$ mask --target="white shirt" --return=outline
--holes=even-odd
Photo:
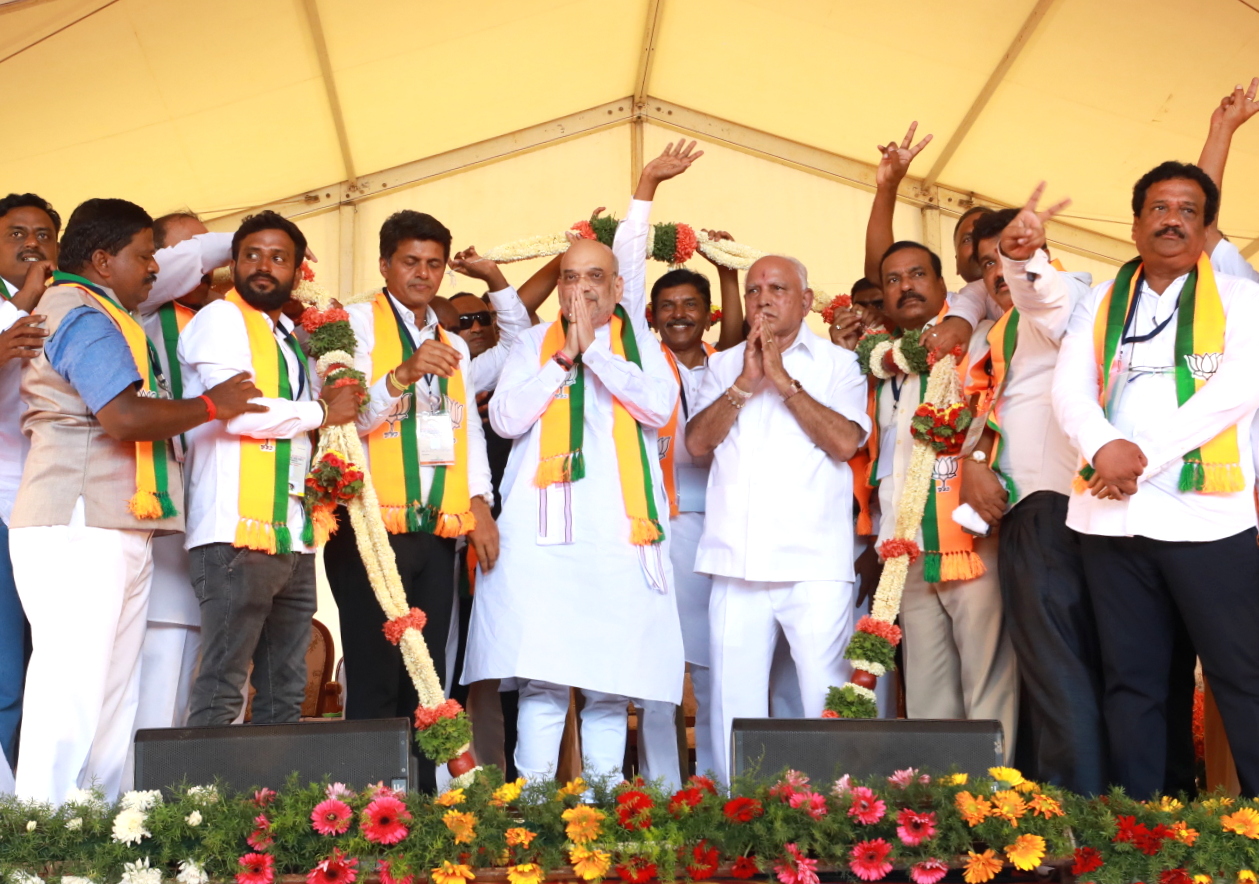
[[[233,543],[239,518],[240,436],[258,439],[293,439],[318,428],[323,420],[323,408],[316,400],[321,384],[312,363],[302,382],[299,401],[265,398],[252,400],[267,405],[268,412],[242,414],[226,422],[216,420],[202,424],[185,434],[189,445],[184,468],[185,493],[187,500],[186,529],[188,549],[214,542]],[[214,301],[202,308],[181,334],[178,348],[186,398],[193,398],[242,371],[253,374],[252,359],[244,318],[236,305],[226,301]],[[283,339],[294,328],[289,318],[282,316],[274,329],[295,393],[302,370],[297,357]],[[301,542],[304,508],[301,499],[290,495],[287,522],[294,552],[314,552]]]
[[[1241,254],[1235,245],[1223,237],[1211,254],[1211,262],[1216,272],[1235,276],[1255,282],[1259,282],[1259,272]]]
[[[496,387],[504,365],[512,347],[521,334],[532,327],[529,315],[515,288],[510,285],[504,289],[489,293],[488,297],[493,305],[498,327],[498,343],[477,356],[470,359],[468,375],[479,391],[492,391]]]
[[[1061,273],[1050,264],[1048,254],[1040,249],[1029,261],[1017,261],[1001,255],[1002,271],[1019,315],[1016,347],[996,409],[1004,440],[998,462],[999,469],[1014,482],[1019,501],[1042,489],[1070,495],[1073,478],[1079,468],[1079,455],[1053,414],[1051,399],[1054,372],[1061,342],[1075,305],[1089,296],[1092,276],[1086,273]],[[983,357],[981,353],[972,353],[972,359]]]
[[[492,500],[491,474],[486,453],[483,426],[476,407],[476,394],[480,388],[476,386],[470,371],[465,373],[466,397],[465,412],[461,417],[452,413],[452,419],[458,418],[467,421],[468,465],[469,492],[471,496],[488,495],[487,502]],[[357,418],[358,433],[364,438],[364,458],[369,461],[366,439],[379,425],[389,419],[401,422],[410,409],[414,398],[409,393],[399,397],[391,396],[385,375],[371,385],[369,407]],[[371,353],[375,345],[375,331],[372,302],[362,302],[347,307],[356,341],[353,366],[370,379],[373,373]],[[419,327],[413,312],[390,293],[390,298],[417,350],[424,342],[436,338],[438,320],[432,308],[427,308],[424,325]],[[439,377],[433,375],[422,378],[416,385],[416,392],[423,396],[439,396]],[[426,502],[435,469],[431,466],[420,466],[421,501]],[[456,334],[447,334],[451,344],[460,352],[462,367],[476,361],[470,359],[466,343]]]
[[[708,483],[706,519],[695,566],[696,572],[765,582],[853,581],[852,472],[847,463],[834,460],[810,439],[773,385],[766,381],[744,406],[726,437],[715,449]],[[861,427],[863,442],[871,426],[866,410],[866,382],[857,365],[855,354],[818,337],[803,322],[793,343],[780,354],[785,369],[813,399]],[[712,356],[695,408],[696,414],[723,396],[742,372],[745,343]]]
[[[7,524],[10,519],[30,441],[21,431],[21,418],[27,408],[20,396],[21,366],[24,360],[15,358],[0,365],[0,519]],[[11,327],[21,318],[28,315],[26,311],[20,310],[9,299],[19,290],[0,277],[0,286],[8,297],[0,298],[0,333]]]
[[[159,266],[158,276],[147,297],[138,307],[138,313],[142,316],[150,315],[165,303],[182,297],[194,289],[204,276],[230,260],[232,233],[209,232],[204,234],[199,234],[156,252],[154,257]]]
[[[1064,430],[1089,463],[1102,446],[1116,439],[1127,439],[1139,445],[1148,460],[1136,494],[1124,501],[1102,500],[1087,492],[1072,494],[1067,524],[1076,531],[1103,536],[1140,536],[1169,541],[1206,541],[1227,538],[1257,524],[1252,490],[1254,471],[1250,441],[1251,424],[1259,397],[1259,284],[1220,273],[1215,274],[1226,319],[1224,354],[1217,371],[1182,407],[1178,405],[1173,372],[1177,298],[1188,275],[1180,276],[1158,296],[1141,283],[1129,335],[1149,334],[1162,320],[1172,317],[1163,332],[1147,342],[1129,345],[1132,374],[1108,420],[1098,401],[1099,379],[1094,346],[1094,316],[1112,282],[1099,285],[1076,307],[1063,341],[1053,387],[1053,405]],[[1177,490],[1182,456],[1232,426],[1236,426],[1246,491],[1220,494],[1183,493]]]
[[[956,293],[950,293],[947,300],[949,307],[946,315],[965,319],[974,330],[983,319],[998,320],[1004,313],[999,304],[988,294],[985,282],[982,278],[968,283]]]

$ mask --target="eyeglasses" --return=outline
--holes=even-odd
[[[493,319],[492,313],[486,310],[460,315],[459,324],[459,330],[468,330],[472,328],[474,323],[478,323],[483,327],[489,327]]]

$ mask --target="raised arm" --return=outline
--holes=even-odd
[[[147,298],[139,305],[138,312],[142,315],[149,315],[164,304],[186,295],[195,288],[204,276],[227,263],[231,256],[232,233],[211,232],[197,235],[157,251],[154,256],[159,266],[158,275]]]
[[[882,158],[876,172],[876,190],[866,233],[865,272],[868,279],[882,287],[880,264],[882,256],[895,240],[893,225],[898,186],[907,173],[912,161],[933,138],[930,133],[915,145],[913,140],[918,124],[915,120],[911,125],[899,145],[894,141],[877,146]]]
[[[740,290],[737,270],[722,265],[703,255],[717,270],[719,280],[721,320],[719,337],[715,348],[720,351],[736,346],[744,339],[743,325],[744,321],[742,295]],[[711,240],[722,240],[733,241],[734,237],[726,231],[704,230]]]
[[[538,322],[537,310],[557,287],[562,254],[555,256],[540,268],[517,289],[520,300],[526,309],[531,325]]]
[[[1045,210],[1038,210],[1038,205],[1045,188],[1045,182],[1040,182],[1020,212],[1002,231],[999,243],[999,253],[1005,279],[1009,286],[1014,305],[1024,317],[1038,323],[1057,341],[1065,334],[1071,315],[1074,301],[1072,287],[1066,276],[1051,265],[1045,250],[1046,240],[1045,223],[1069,205],[1070,199],[1064,199]]]
[[[1240,84],[1212,111],[1208,135],[1197,163],[1211,178],[1222,193],[1222,180],[1234,132],[1259,110],[1259,102],[1255,99],[1259,90],[1259,77],[1254,77],[1245,92]],[[1208,253],[1213,252],[1221,237],[1218,227],[1218,213],[1215,221],[1208,227],[1206,248]]]

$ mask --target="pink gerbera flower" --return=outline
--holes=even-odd
[[[356,868],[358,860],[353,857],[347,857],[338,849],[334,849],[332,856],[326,858],[316,865],[307,875],[307,884],[353,884],[357,876]]]
[[[269,855],[258,853],[250,853],[242,856],[237,860],[242,870],[235,875],[236,884],[273,884],[275,876],[274,865],[274,859]]]
[[[917,769],[911,768],[895,771],[893,775],[887,777],[889,784],[896,786],[902,789],[906,788],[914,782],[917,777],[918,773]]]
[[[910,866],[909,875],[914,884],[937,884],[947,874],[948,866],[940,860],[935,858],[930,858]]]
[[[339,799],[329,798],[316,806],[311,813],[312,826],[319,834],[327,836],[344,834],[350,828],[352,811],[348,805]]]
[[[392,873],[391,861],[382,859],[378,861],[378,875],[380,884],[413,884],[415,875],[408,875],[401,877],[395,877]]]
[[[836,780],[832,790],[836,796],[841,796],[849,793],[851,789],[851,775],[845,774]]]
[[[364,836],[370,841],[388,846],[399,842],[406,838],[408,830],[404,823],[411,820],[411,815],[402,801],[391,795],[380,795],[367,805],[363,812],[362,827]]]
[[[916,846],[934,837],[936,818],[934,812],[919,813],[911,809],[901,809],[897,816],[897,835],[903,843],[909,846]]]
[[[793,794],[788,801],[792,808],[803,808],[813,819],[820,819],[828,814],[825,796],[815,792],[807,791]]]
[[[808,776],[796,770],[788,770],[783,779],[769,790],[769,796],[778,797],[785,801],[789,800],[796,792],[806,789],[809,783]]]
[[[270,833],[270,822],[264,814],[259,814],[254,821],[256,828],[246,839],[249,846],[257,851],[264,851],[274,843]]]
[[[344,800],[353,798],[355,793],[343,783],[336,782],[329,785],[325,788],[325,796],[329,799],[339,799]]]
[[[851,789],[852,804],[847,813],[865,825],[872,825],[882,819],[885,814],[886,805],[870,788],[858,786]]]
[[[892,870],[893,866],[887,859],[892,849],[890,844],[881,838],[860,842],[849,851],[850,860],[849,867],[862,880],[872,882],[882,879]]]
[[[253,802],[257,807],[266,807],[274,800],[277,794],[274,790],[267,788],[263,788],[258,790],[254,793]]]
[[[814,859],[809,859],[802,854],[795,843],[789,843],[784,846],[788,854],[788,858],[775,864],[774,870],[781,884],[818,884],[819,880],[816,870],[818,862]]]

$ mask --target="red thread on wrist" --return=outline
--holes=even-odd
[[[197,397],[204,402],[207,410],[207,415],[206,422],[215,420],[217,416],[217,407],[211,398],[206,395],[202,395]]]

